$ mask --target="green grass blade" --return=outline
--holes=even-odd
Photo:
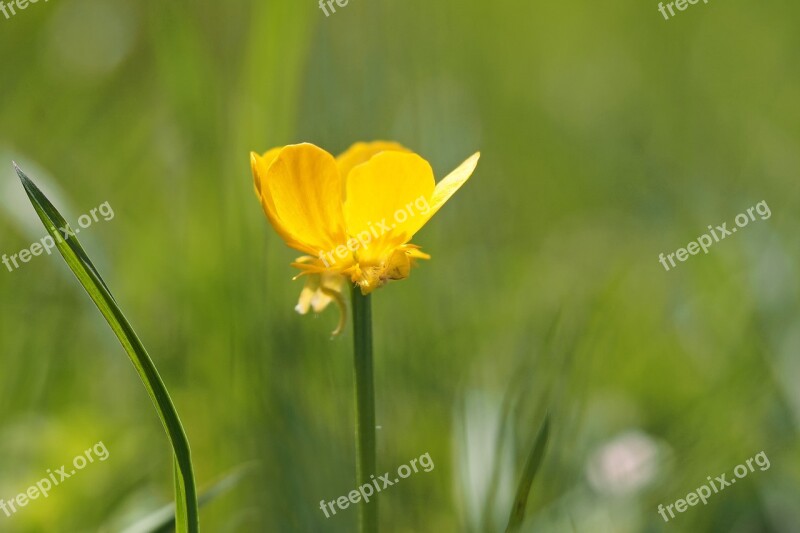
[[[510,533],[517,530],[524,520],[527,503],[531,487],[543,460],[547,443],[549,436],[549,413],[545,418],[536,438],[535,442],[527,459],[517,489],[506,533]]]
[[[14,167],[33,206],[46,229],[54,240],[59,251],[70,268],[98,308],[121,343],[140,377],[154,405],[172,446],[175,460],[176,503],[178,511],[177,531],[181,533],[195,533],[200,528],[196,490],[188,440],[171,398],[154,364],[140,340],[120,309],[105,283],[73,233],[66,231],[66,238],[60,228],[69,229],[68,223],[46,197],[15,163]]]
[[[189,521],[189,512],[186,500],[187,495],[184,480],[180,470],[180,465],[178,462],[176,453],[173,463],[175,492],[175,502],[176,506],[175,519],[175,524],[187,524]]]

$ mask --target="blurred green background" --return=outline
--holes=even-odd
[[[270,228],[253,194],[248,151],[308,140],[336,154],[356,140],[395,139],[429,159],[439,179],[477,149],[484,155],[474,176],[414,240],[433,256],[406,279],[374,293],[374,311],[379,471],[387,471],[429,452],[436,469],[405,479],[380,497],[384,532],[503,532],[517,477],[546,410],[552,415],[552,432],[544,465],[533,485],[525,531],[628,532],[800,532],[800,319],[798,312],[800,205],[800,7],[797,3],[708,0],[665,22],[653,0],[610,2],[352,0],[327,18],[314,2],[67,0],[32,5],[0,23],[3,72],[0,109],[0,255],[17,253],[45,235],[10,165],[16,159],[71,222],[107,200],[116,216],[94,224],[79,236],[159,367],[187,428],[201,488],[248,462],[258,466],[237,488],[203,508],[203,531],[352,532],[356,526],[354,506],[326,520],[318,505],[354,489],[351,332],[330,340],[337,312],[304,318],[292,311],[301,287],[288,263],[296,256]],[[0,266],[0,498],[8,500],[100,440],[111,455],[11,517],[0,514],[0,530],[27,532],[119,531],[172,499],[170,449],[145,392],[121,348],[61,259],[39,256],[12,273]],[[658,263],[658,253],[670,253],[764,199],[773,213],[668,272]],[[772,464],[666,523],[656,511],[763,450]]]

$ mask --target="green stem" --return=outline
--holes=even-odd
[[[358,486],[371,484],[370,476],[376,472],[375,402],[372,353],[371,299],[369,295],[364,296],[357,285],[352,292],[354,344],[354,366],[356,413],[356,480]],[[376,533],[378,529],[378,502],[376,497],[368,503],[362,502],[359,506],[359,533]]]

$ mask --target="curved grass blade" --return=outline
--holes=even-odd
[[[33,206],[49,234],[53,238],[60,253],[104,317],[124,348],[143,383],[156,409],[173,449],[175,469],[176,528],[179,533],[197,533],[199,526],[199,517],[195,483],[188,440],[171,398],[154,364],[142,343],[120,309],[107,286],[90,260],[66,221],[46,197],[14,162],[14,167]]]
[[[526,461],[518,486],[506,533],[511,533],[517,530],[523,524],[528,498],[532,484],[543,460],[546,447],[549,436],[549,414],[547,414],[539,431],[534,444]]]

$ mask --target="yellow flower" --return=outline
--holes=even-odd
[[[250,153],[256,194],[270,223],[288,246],[306,254],[291,264],[308,277],[296,309],[303,315],[311,309],[319,313],[332,301],[343,307],[341,291],[345,278],[356,284],[365,295],[393,280],[406,279],[416,260],[431,258],[409,241],[472,174],[478,162],[479,152],[473,155],[437,184],[427,161],[396,143],[378,141],[369,143],[356,143],[337,158],[316,146],[306,143],[274,148],[261,155]]]

